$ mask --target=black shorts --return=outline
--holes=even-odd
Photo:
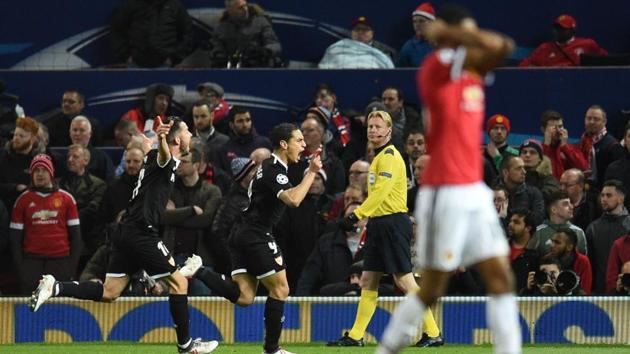
[[[125,275],[130,275],[142,269],[144,269],[152,278],[157,279],[170,275],[177,270],[174,262],[169,262],[171,255],[160,238],[156,235],[147,232],[131,226],[121,226],[112,236],[112,244],[107,273],[107,277],[121,277]]]
[[[232,275],[248,273],[257,277],[256,278],[261,279],[286,269],[284,258],[280,249],[271,233],[248,225],[239,225],[231,234],[228,244],[231,256],[233,270]]]
[[[413,233],[412,226],[409,216],[403,213],[399,213],[380,217],[371,217],[367,225],[367,235],[366,242],[363,248],[364,254],[364,265],[363,270],[387,273],[387,274],[410,273],[412,269],[411,261],[410,248],[411,237]]]

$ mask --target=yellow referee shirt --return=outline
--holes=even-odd
[[[375,150],[376,154],[370,166],[368,181],[368,197],[354,212],[359,219],[370,217],[376,217],[398,213],[405,213],[408,211],[407,206],[407,190],[406,167],[403,158],[397,149],[391,143]]]

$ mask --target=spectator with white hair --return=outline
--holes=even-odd
[[[111,181],[114,177],[114,167],[111,158],[103,151],[95,148],[91,143],[92,134],[93,134],[91,123],[87,117],[80,115],[72,119],[70,126],[69,133],[72,144],[77,144],[86,147],[89,151],[90,155],[89,164],[86,170],[105,181]]]

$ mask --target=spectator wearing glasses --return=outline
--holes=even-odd
[[[44,119],[44,123],[49,132],[49,145],[55,147],[66,147],[73,143],[67,133],[69,131],[71,123],[74,117],[84,114],[85,102],[85,98],[83,93],[76,89],[66,89],[62,96],[60,111],[52,116]],[[89,118],[93,133],[92,142],[96,147],[102,145],[102,139],[100,125],[98,119]]]
[[[562,191],[566,193],[569,197],[574,210],[573,215],[572,223],[584,231],[592,221],[596,219],[602,214],[601,207],[599,203],[599,194],[597,190],[593,188],[587,188],[584,173],[577,169],[573,168],[565,171],[560,178],[560,187]]]

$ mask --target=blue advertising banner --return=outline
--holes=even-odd
[[[24,298],[5,298],[0,301],[1,316],[0,323],[0,344],[32,342],[55,342],[125,341],[159,343],[172,342],[175,338],[166,298],[123,298],[112,304],[97,303],[58,298],[45,305],[36,313],[30,312]],[[521,332],[524,343],[628,344],[630,328],[627,320],[630,314],[630,299],[603,297],[546,297],[542,298],[519,298]],[[288,343],[323,342],[337,337],[353,325],[358,298],[318,298],[291,298],[286,307],[282,341]],[[258,298],[252,306],[243,309],[216,297],[203,298],[197,297],[190,300],[191,336],[209,338],[228,343],[259,342],[263,340],[264,328],[263,322],[264,298]],[[444,336],[453,344],[479,344],[492,342],[485,318],[485,297],[444,297],[433,309]],[[395,307],[402,298],[380,298],[378,307],[367,330],[365,341],[374,343],[380,339]]]

